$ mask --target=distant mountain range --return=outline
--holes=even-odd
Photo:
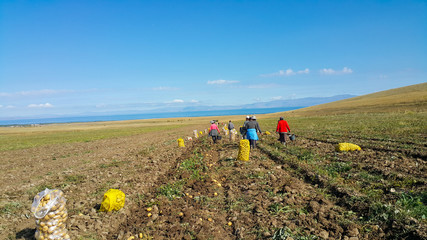
[[[30,119],[53,118],[65,118],[99,116],[131,115],[138,114],[151,114],[174,113],[208,111],[240,110],[243,109],[262,109],[283,108],[283,112],[293,108],[303,108],[337,101],[354,97],[356,97],[356,95],[338,95],[330,97],[312,97],[284,100],[277,100],[265,102],[259,102],[251,104],[222,106],[218,105],[177,106],[170,105],[167,107],[162,107],[149,110],[128,110],[120,111],[98,112],[86,112],[79,114],[53,115],[40,115],[28,117],[16,117],[12,119]],[[0,118],[0,120],[12,120],[7,118]]]
[[[197,106],[185,107],[180,110],[174,109],[176,111],[201,111],[218,110],[241,109],[269,108],[277,108],[284,107],[282,108],[297,107],[307,107],[327,103],[337,101],[354,97],[357,95],[344,94],[346,95],[338,95],[330,97],[311,97],[295,99],[283,100],[277,100],[265,102],[259,102],[251,104],[240,105],[224,106]]]

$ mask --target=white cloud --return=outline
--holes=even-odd
[[[157,91],[172,91],[179,90],[179,88],[171,87],[165,87],[162,86],[158,87],[152,88],[152,90]]]
[[[259,76],[264,77],[268,77],[285,76],[291,76],[299,74],[307,74],[311,71],[307,68],[306,68],[303,70],[296,71],[296,72],[290,68],[286,70],[279,70],[279,72],[267,74],[262,74]]]
[[[107,107],[107,105],[103,103],[99,104],[98,104],[94,107],[99,108],[103,108]]]
[[[277,87],[277,84],[258,84],[254,85],[248,85],[247,88],[254,89],[258,89],[273,88]]]
[[[321,72],[319,73],[324,74],[335,74],[336,72],[336,71],[330,68],[328,69],[325,68],[319,71]]]
[[[200,101],[196,100],[192,100],[189,102],[194,103],[198,103]]]
[[[53,106],[53,105],[49,103],[44,103],[46,104],[30,104],[26,107],[31,108],[52,108]]]
[[[10,97],[15,95],[13,93],[1,92],[0,93],[0,97]]]
[[[7,107],[6,105],[6,109],[12,109],[16,107],[12,105],[8,105]]]
[[[174,103],[184,103],[184,100],[180,99],[175,99],[171,102]]]
[[[297,74],[309,74],[310,72],[310,71],[307,67],[306,69],[298,71],[297,70]]]
[[[274,96],[276,97],[271,97],[271,100],[280,100],[284,98],[281,96]]]
[[[0,108],[3,108],[3,105],[0,105]]]
[[[74,92],[76,91],[72,90],[56,90],[48,89],[45,89],[41,90],[34,90],[15,92],[11,93],[5,92],[0,92],[0,97],[4,97],[29,96],[42,96],[60,94]]]
[[[208,81],[207,84],[214,84],[219,85],[230,84],[237,83],[240,81],[230,80],[225,80],[219,79],[221,80]]]
[[[322,74],[329,75],[336,75],[345,74],[349,74],[353,73],[353,70],[351,68],[345,67],[341,70],[335,70],[331,68],[325,68],[320,70],[321,75]]]
[[[19,93],[24,96],[35,95],[49,95],[56,94],[64,92],[64,90],[58,90],[46,89],[42,89],[44,90],[27,91],[23,91]]]
[[[349,74],[353,73],[353,70],[349,68],[345,67],[344,67],[342,71],[342,73]]]
[[[283,75],[289,76],[297,74],[291,69],[287,69],[286,71],[280,70],[279,73],[280,76],[285,76]]]

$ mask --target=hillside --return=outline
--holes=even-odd
[[[351,98],[329,103],[322,104],[292,111],[292,115],[327,115],[336,114],[359,113],[386,112],[405,112],[409,111],[418,112],[423,112],[427,111],[427,83],[422,83],[414,85],[383,91]]]

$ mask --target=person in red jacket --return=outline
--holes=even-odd
[[[291,131],[289,126],[287,122],[287,121],[284,120],[283,117],[280,117],[280,120],[279,120],[277,125],[276,132],[279,133],[279,141],[284,145],[286,145],[286,133]]]

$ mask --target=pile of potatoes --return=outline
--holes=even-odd
[[[36,218],[36,230],[35,237],[37,240],[54,239],[59,239],[70,240],[66,227],[66,223],[68,216],[66,206],[66,200],[62,191],[57,189],[51,190],[46,188],[45,190],[36,195],[33,202],[31,210]]]

